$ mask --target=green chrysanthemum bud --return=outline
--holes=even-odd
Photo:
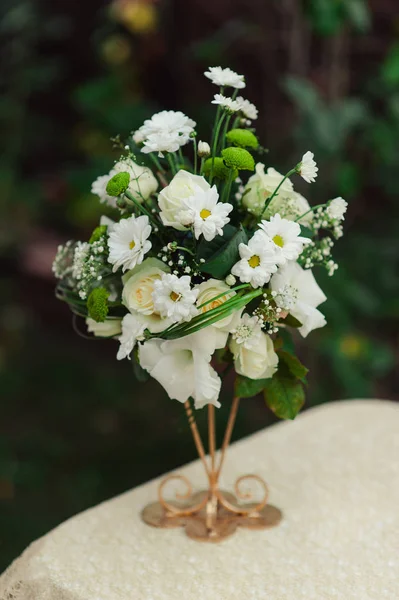
[[[229,174],[232,170],[232,177],[234,181],[238,176],[238,172],[236,168],[231,169],[227,167],[222,157],[217,157],[214,159],[213,170],[213,176],[219,179],[226,180],[229,176]],[[212,158],[208,158],[204,163],[203,167],[203,171],[206,176],[209,176],[212,168]]]
[[[228,142],[238,147],[245,148],[245,147],[252,148],[257,148],[259,144],[257,137],[250,131],[246,129],[241,129],[237,128],[229,131],[226,136]]]
[[[107,194],[114,197],[119,196],[125,192],[129,185],[130,181],[130,177],[129,173],[125,172],[121,172],[116,174],[109,180],[107,184],[106,189]]]
[[[102,236],[106,234],[107,230],[107,226],[105,225],[101,225],[97,227],[96,227],[92,233],[91,238],[90,236],[89,242],[90,244],[99,240]]]
[[[226,165],[229,167],[235,168],[238,170],[246,170],[253,171],[255,167],[255,163],[254,159],[250,153],[246,150],[242,148],[232,147],[228,147],[222,151],[222,156]]]
[[[108,302],[109,292],[105,288],[101,287],[99,288],[95,288],[90,294],[87,300],[87,306],[89,317],[90,317],[97,322],[104,322],[107,316],[109,311]]]

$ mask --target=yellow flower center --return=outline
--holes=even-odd
[[[129,247],[131,250],[134,249],[135,245],[136,245],[134,241],[132,240],[129,245]]]
[[[200,217],[205,220],[206,219],[211,215],[211,211],[210,211],[207,209],[202,209],[200,212]]]
[[[260,264],[260,257],[257,255],[253,255],[248,261],[249,266],[253,268],[255,268],[259,266]]]
[[[284,247],[284,242],[283,238],[279,235],[275,235],[273,238],[273,242],[278,246],[280,247]]]
[[[181,296],[181,294],[177,293],[173,291],[172,291],[170,295],[171,300],[174,302],[178,302],[180,300]]]

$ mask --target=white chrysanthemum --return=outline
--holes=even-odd
[[[242,345],[246,348],[251,348],[254,344],[257,338],[261,335],[262,331],[261,324],[259,320],[256,316],[251,316],[246,312],[241,318],[235,329],[231,331],[232,337],[238,345]]]
[[[344,216],[347,210],[348,203],[341,197],[337,197],[330,202],[327,207],[326,211],[328,215],[331,219],[342,220],[344,219]]]
[[[298,171],[302,178],[308,183],[314,182],[317,176],[318,168],[315,161],[313,160],[314,154],[308,150],[303,156]]]
[[[116,172],[113,168],[107,175],[100,176],[92,183],[91,188],[91,193],[97,195],[99,198],[101,203],[104,203],[112,207],[116,208],[117,204],[116,203],[117,198],[108,195],[106,191],[106,187],[108,183],[112,176],[116,174]]]
[[[188,321],[198,313],[195,303],[198,295],[198,289],[191,289],[191,279],[188,275],[180,277],[173,274],[165,274],[158,280],[154,281],[153,291],[152,295],[154,308],[163,318],[168,318],[173,322]]]
[[[163,386],[170,398],[175,399],[183,403],[190,397],[193,398],[197,409],[209,404],[220,407],[218,400],[221,386],[221,381],[215,370],[211,367],[210,362],[215,349],[220,348],[218,332],[215,327],[207,327],[195,333],[175,340],[167,341],[160,339],[149,340],[139,347],[139,357],[140,365],[149,372],[151,376]]]
[[[283,219],[278,213],[271,217],[269,221],[262,220],[259,226],[260,230],[265,234],[265,238],[271,241],[274,246],[276,261],[279,265],[285,264],[289,260],[296,260],[301,253],[303,249],[304,244],[310,243],[311,239],[300,236],[301,230],[299,224],[289,220]],[[254,235],[258,235],[259,231]]]
[[[310,269],[304,270],[296,261],[290,261],[280,268],[276,274],[272,277],[270,285],[274,299],[277,305],[284,310],[288,310],[292,315],[302,323],[299,331],[303,337],[306,337],[311,330],[322,327],[326,324],[325,317],[316,307],[327,299],[318,285]]]
[[[115,225],[108,238],[109,254],[108,260],[113,266],[113,272],[122,267],[124,271],[134,268],[137,264],[141,264],[145,255],[150,249],[152,245],[148,239],[151,233],[151,228],[148,217],[146,215],[137,217],[133,216],[127,219],[123,219]]]
[[[163,156],[163,152],[175,152],[189,141],[190,135],[194,130],[196,123],[180,111],[162,111],[153,115],[151,119],[146,120],[141,128],[135,132],[136,139],[142,139],[143,144],[142,153],[157,152],[159,156]]]
[[[214,104],[219,105],[230,112],[235,113],[233,112],[238,112],[240,109],[238,102],[229,97],[227,97],[221,94],[214,94],[214,100],[210,103]]]
[[[120,346],[117,355],[117,360],[121,360],[129,357],[137,341],[140,341],[144,339],[143,334],[146,326],[134,316],[131,314],[126,314],[122,321],[122,333],[119,338]]]
[[[258,119],[258,110],[254,104],[240,96],[239,96],[235,99],[239,106],[239,109],[247,119],[254,120]]]
[[[249,283],[255,288],[261,287],[269,281],[272,273],[275,273],[277,269],[276,262],[276,256],[273,243],[267,239],[265,235],[260,236],[255,234],[251,239],[247,245],[242,243],[239,246],[239,252],[241,260],[233,266],[231,273],[236,276],[244,283]]]
[[[227,215],[233,210],[233,206],[228,203],[218,203],[219,195],[216,186],[206,190],[199,187],[195,186],[193,195],[183,201],[183,210],[177,215],[177,219],[184,227],[193,226],[196,240],[202,234],[206,241],[211,241],[218,234],[223,236],[223,227],[231,220]]]
[[[205,76],[212,81],[212,83],[221,87],[232,87],[238,89],[243,89],[246,85],[244,80],[244,76],[238,74],[229,68],[223,68],[219,66],[217,67],[209,67],[209,70],[204,73]]]

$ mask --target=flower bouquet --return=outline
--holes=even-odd
[[[346,203],[341,197],[313,207],[294,188],[291,177],[298,175],[309,183],[314,182],[318,171],[312,152],[306,152],[298,163],[284,175],[260,161],[266,152],[259,143],[253,123],[259,115],[256,107],[237,93],[246,86],[244,77],[227,68],[211,67],[204,75],[220,89],[212,101],[217,111],[209,142],[197,141],[196,123],[181,112],[163,111],[152,116],[123,144],[123,154],[107,175],[97,177],[91,191],[114,210],[115,218],[103,217],[87,242],[68,242],[58,249],[53,269],[58,281],[56,296],[69,304],[74,315],[85,319],[89,333],[100,338],[112,338],[120,342],[116,358],[130,360],[140,381],[151,375],[163,386],[170,398],[184,403],[194,438],[209,479],[209,489],[192,497],[190,482],[173,474],[188,487],[186,493],[177,493],[175,502],[164,500],[165,480],[160,486],[159,501],[144,510],[144,519],[155,526],[185,525],[189,536],[214,541],[232,533],[237,526],[268,527],[280,520],[280,512],[267,504],[267,488],[262,479],[254,476],[265,494],[260,502],[243,504],[217,486],[240,399],[263,392],[267,406],[280,418],[294,418],[304,403],[304,383],[307,370],[291,350],[290,332],[295,329],[304,337],[327,322],[317,307],[327,299],[313,277],[312,267],[323,266],[331,276],[337,267],[330,254],[335,240],[341,236]],[[232,367],[235,372],[235,393],[218,466],[215,453],[214,408],[218,407],[222,378]],[[208,406],[210,464],[206,457],[191,405],[198,409]],[[236,483],[237,498],[247,497],[241,488],[244,477]]]

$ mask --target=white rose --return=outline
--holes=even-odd
[[[195,194],[198,187],[205,191],[210,190],[210,186],[206,180],[201,176],[194,175],[181,169],[175,176],[167,187],[166,187],[159,193],[158,200],[159,207],[161,211],[160,216],[164,225],[173,227],[178,230],[182,231],[186,229],[181,223],[177,215],[185,209],[184,201]]]
[[[264,206],[265,200],[270,197],[282,180],[284,176],[270,166],[267,170],[267,173],[264,172],[265,164],[258,163],[255,170],[255,174],[250,177],[245,187],[242,202],[243,206],[250,212],[257,216],[261,216]],[[291,196],[294,190],[292,183],[289,179],[286,179],[279,189],[278,196],[283,198]]]
[[[294,221],[299,217],[306,215],[297,221],[304,226],[309,226],[313,218],[313,213],[310,209],[310,206],[306,198],[293,190],[289,196],[284,197],[278,194],[274,197],[264,214],[264,217],[267,221],[272,216],[278,213],[283,218]]]
[[[235,371],[239,374],[252,379],[262,379],[272,377],[277,369],[278,361],[278,357],[274,349],[272,340],[269,335],[262,332],[255,337],[249,348],[243,344],[239,344],[233,337],[230,342],[230,349],[233,354],[235,362]]]
[[[153,296],[154,286],[154,282],[160,279],[164,273],[169,271],[168,267],[161,261],[155,258],[147,258],[143,263],[127,273],[123,278],[124,286],[122,294],[122,301],[129,311],[138,318],[141,322],[145,323],[147,328],[153,333],[159,332],[168,327],[171,323],[171,320],[162,318],[158,312],[154,310]]]
[[[118,161],[115,165],[113,171],[118,172],[128,172],[130,176],[130,181],[128,191],[134,196],[137,201],[141,203],[149,198],[158,188],[158,182],[151,170],[147,167],[139,165],[131,159]]]
[[[87,317],[86,322],[88,332],[93,333],[97,337],[113,337],[121,334],[121,325],[122,319],[115,318],[111,319],[107,319],[103,322],[96,322],[93,318]]]
[[[205,313],[220,306],[237,293],[230,290],[230,287],[220,280],[211,279],[196,286],[199,291],[196,304],[198,307],[208,301],[208,304],[199,309],[200,313]],[[215,327],[216,329],[218,348],[224,347],[227,342],[228,333],[234,329],[239,321],[242,310],[234,312],[226,317],[214,323],[209,327]],[[212,299],[218,296],[224,292],[222,296],[211,302]]]

